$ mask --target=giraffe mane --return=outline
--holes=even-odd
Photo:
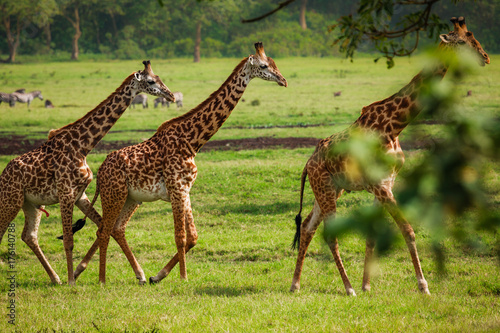
[[[175,118],[170,119],[164,122],[158,127],[157,132],[158,133],[162,131],[171,125],[178,122],[182,122],[206,107],[212,100],[217,98],[217,96],[222,89],[235,77],[243,66],[244,66],[248,59],[248,57],[246,57],[235,67],[233,71],[220,87],[215,91],[205,100],[195,107],[186,113],[182,115]]]
[[[104,106],[105,102],[106,103],[115,95],[127,85],[128,85],[134,74],[135,73],[132,73],[126,78],[118,88],[99,104],[94,108],[88,112],[81,118],[77,120],[58,129],[53,129],[49,131],[48,140],[61,133],[78,123],[79,123],[89,118],[94,111]]]

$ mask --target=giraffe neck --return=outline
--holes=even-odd
[[[184,139],[196,153],[219,129],[230,115],[233,110],[242,96],[247,86],[251,79],[247,63],[248,58],[244,58],[236,67],[223,84],[204,101],[192,110],[181,116],[165,122],[159,127],[155,136],[173,136]]]
[[[71,146],[72,149],[86,156],[99,142],[108,132],[111,128],[130,105],[138,91],[133,80],[134,75],[130,74],[117,89],[97,106],[80,119],[59,129],[50,131],[48,143],[52,142],[62,142],[64,146]]]
[[[432,70],[423,70],[418,74],[405,86],[395,94],[385,99],[363,107],[361,115],[353,125],[356,126],[372,129],[382,132],[392,140],[396,139],[402,131],[422,110],[422,106],[419,101],[423,88],[427,86],[434,80],[441,80],[447,72],[447,68],[444,64],[440,64]]]

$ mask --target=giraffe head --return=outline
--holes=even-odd
[[[280,72],[272,58],[266,56],[263,46],[262,42],[256,42],[255,45],[256,53],[248,57],[248,63],[250,70],[250,78],[258,77],[265,80],[270,81],[275,81],[281,86],[287,87],[287,82]]]
[[[490,63],[490,60],[488,55],[483,49],[480,43],[474,37],[473,33],[467,30],[464,17],[460,17],[458,18],[454,17],[449,20],[453,23],[454,30],[446,34],[441,34],[440,38],[443,44],[449,47],[459,49],[457,48],[465,47],[471,50],[478,55],[478,60],[480,65],[483,66]]]
[[[134,79],[136,83],[137,93],[143,92],[154,96],[163,97],[168,100],[166,101],[175,102],[175,98],[173,94],[169,89],[162,81],[159,76],[155,75],[152,70],[150,61],[146,59],[143,63],[145,67],[144,70],[140,70],[134,73]]]

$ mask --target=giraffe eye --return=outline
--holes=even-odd
[[[153,80],[148,80],[147,83],[150,85],[152,85],[156,82]]]
[[[459,39],[458,44],[462,45],[466,43],[465,41],[461,40],[460,41]]]
[[[267,68],[269,66],[267,65],[260,65],[260,68],[263,69]]]

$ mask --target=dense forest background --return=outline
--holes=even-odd
[[[0,56],[3,61],[14,62],[16,55],[30,55],[53,59],[76,59],[83,54],[89,57],[119,59],[193,57],[195,62],[201,57],[240,57],[246,55],[255,41],[264,41],[267,52],[275,57],[296,56],[326,56],[339,54],[338,47],[332,45],[339,31],[330,29],[339,17],[356,13],[359,1],[323,0],[298,0],[274,14],[258,22],[243,24],[241,20],[258,16],[277,7],[281,0],[267,1],[241,0],[200,1],[192,0],[147,0],[143,1],[121,0],[0,0]],[[500,0],[459,1],[441,0],[434,5],[433,10],[445,23],[453,16],[465,16],[469,29],[479,37],[488,53],[500,52],[500,27],[497,23]],[[390,21],[397,22],[400,17],[408,14],[403,9],[395,11]],[[362,43],[359,50],[367,52],[374,51],[370,43]],[[420,44],[434,43],[437,38],[421,38]]]

